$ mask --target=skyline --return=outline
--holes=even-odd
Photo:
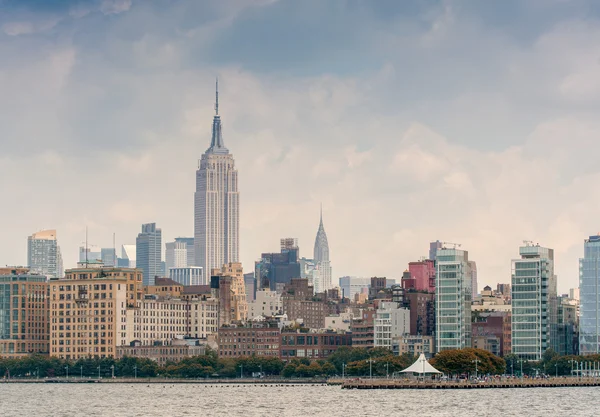
[[[409,262],[426,255],[430,240],[459,242],[478,266],[479,287],[510,281],[510,265],[524,239],[554,249],[559,293],[577,285],[578,259],[583,256],[583,241],[599,229],[594,189],[600,172],[595,161],[596,108],[600,103],[598,65],[599,12],[592,2],[505,2],[501,5],[468,5],[453,1],[378,4],[264,1],[200,5],[185,1],[164,9],[155,2],[118,1],[48,3],[0,1],[0,50],[7,59],[0,66],[0,84],[6,93],[0,100],[0,132],[4,146],[1,162],[10,176],[1,189],[17,203],[4,208],[5,239],[0,245],[0,264],[26,264],[26,237],[41,229],[56,229],[66,268],[74,265],[88,225],[91,244],[111,248],[114,231],[118,245],[134,243],[141,224],[154,222],[163,230],[165,243],[177,236],[192,236],[194,170],[210,139],[214,76],[221,78],[221,108],[225,138],[241,175],[240,260],[248,272],[262,252],[276,252],[280,237],[298,237],[301,256],[310,256],[319,204],[323,200],[335,280],[343,275],[400,277]],[[301,24],[284,18],[293,13]]]

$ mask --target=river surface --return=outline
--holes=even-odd
[[[440,416],[570,416],[589,416],[600,415],[600,387],[508,389],[455,390],[343,390],[339,387],[319,386],[272,386],[181,384],[169,385],[149,384],[0,384],[0,415],[4,417],[23,416],[135,416],[143,417],[166,416],[224,416],[228,417],[279,416]]]

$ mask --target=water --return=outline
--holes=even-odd
[[[433,416],[485,416],[489,415],[506,416],[591,416],[600,414],[600,388],[591,387],[573,388],[492,389],[472,390],[342,390],[338,387],[318,386],[266,386],[232,385],[212,386],[189,384],[170,385],[146,384],[0,384],[0,415],[5,417],[14,416],[135,416],[143,417],[163,416],[245,416],[392,416],[396,415]]]

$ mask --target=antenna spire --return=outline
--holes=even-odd
[[[216,96],[215,107],[216,115],[220,114],[219,113],[218,109],[219,105],[218,100],[218,76],[216,79]]]
[[[322,201],[320,204],[320,223],[322,226],[323,222],[323,216]]]

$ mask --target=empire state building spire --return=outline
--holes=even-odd
[[[222,131],[221,120],[219,113],[219,106],[218,81],[218,77],[216,81],[215,110],[215,115],[213,119],[212,134],[211,142],[210,146],[207,151],[207,153],[224,154],[228,154],[229,150],[225,147],[222,135]]]

